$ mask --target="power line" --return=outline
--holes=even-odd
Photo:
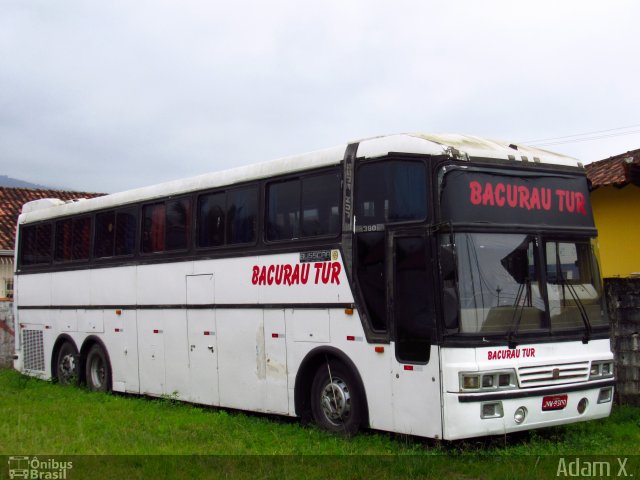
[[[614,137],[627,135],[640,134],[640,130],[633,130],[635,131],[622,132],[614,134],[599,135],[590,137],[571,139],[573,140],[564,140],[553,142],[549,142],[532,144],[532,146],[541,146],[558,145],[562,144],[582,142]]]
[[[543,142],[574,138],[575,137],[582,137],[588,135],[593,135],[616,131],[619,130],[624,130],[632,128],[640,127],[640,124],[633,125],[608,129],[581,133],[556,137],[552,137],[525,141],[519,143],[526,144],[537,144],[537,142]],[[567,140],[566,142],[560,142],[563,143],[570,143],[574,141],[583,141],[600,138],[599,136],[597,137],[590,137],[586,139]],[[637,130],[632,132],[622,132],[615,134],[608,135],[601,138],[605,138],[609,136],[613,136],[624,135],[633,133],[637,133]],[[541,144],[546,145],[547,143]]]

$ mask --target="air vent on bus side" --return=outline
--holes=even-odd
[[[43,334],[42,330],[22,330],[24,360],[24,368],[27,370],[32,370],[44,372],[45,368],[43,338]]]

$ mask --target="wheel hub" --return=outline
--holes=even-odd
[[[94,358],[91,363],[90,368],[90,373],[93,386],[99,387],[103,384],[105,376],[105,371],[104,366],[99,358]]]
[[[59,379],[64,383],[68,383],[74,379],[76,375],[76,365],[75,356],[72,354],[67,354],[62,357],[60,361],[59,368]]]
[[[324,413],[328,420],[335,424],[342,424],[348,417],[351,410],[351,399],[348,386],[342,379],[333,377],[333,381],[327,384],[322,391],[320,404]]]

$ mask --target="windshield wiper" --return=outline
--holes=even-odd
[[[561,282],[563,287],[567,287],[575,303],[577,308],[580,313],[582,320],[585,326],[585,335],[583,336],[582,343],[585,344],[589,342],[592,332],[592,328],[586,310],[575,289],[572,285],[568,283],[562,278]]]
[[[582,340],[582,344],[587,344],[590,339],[592,331],[591,325],[585,308],[573,286],[567,282],[563,274],[560,261],[559,248],[556,248],[556,263],[557,267],[556,272],[563,290],[563,297],[566,298],[564,292],[566,288],[570,293],[580,314],[585,327],[585,333]]]
[[[517,348],[517,340],[516,342],[517,335],[522,318],[525,305],[525,302],[521,302],[522,296],[526,289],[526,294],[525,301],[530,298],[530,286],[531,282],[529,278],[525,278],[525,283],[519,284],[519,287],[514,304],[514,309],[511,322],[512,328],[507,334],[508,348],[513,349]]]

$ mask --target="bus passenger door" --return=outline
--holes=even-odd
[[[186,276],[187,294],[187,334],[188,340],[190,400],[194,402],[211,405],[219,405],[217,333],[216,326],[216,317],[214,305],[214,274],[204,274]]]
[[[392,261],[391,284],[389,285],[390,311],[392,318],[392,337],[395,347],[395,357],[392,361],[392,386],[395,431],[417,435],[438,438],[442,435],[441,421],[439,355],[437,342],[436,317],[433,272],[434,265],[431,258],[430,239],[424,232],[411,232],[391,235]]]

